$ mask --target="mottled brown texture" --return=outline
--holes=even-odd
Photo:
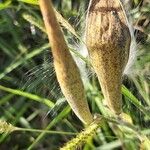
[[[69,51],[69,50],[63,36],[63,34],[57,21],[52,5],[51,0],[39,0],[39,2],[44,21],[49,39],[49,40],[51,44],[52,52],[54,59],[54,65],[58,81],[60,85],[62,91],[66,99],[75,113],[83,123],[88,124],[92,122],[93,118],[90,112],[86,99],[83,84],[80,75],[79,70]]]
[[[117,114],[120,114],[122,111],[122,97],[121,92],[122,76],[123,72],[128,60],[129,55],[130,43],[131,39],[129,29],[127,25],[126,18],[121,6],[119,2],[119,0],[92,0],[88,12],[86,28],[86,42],[87,46],[90,56],[92,64],[97,75],[100,83],[101,85],[102,91],[110,109]]]

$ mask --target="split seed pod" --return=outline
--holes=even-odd
[[[61,89],[65,97],[73,110],[78,117],[83,123],[88,124],[92,122],[93,118],[90,112],[86,99],[83,84],[80,75],[79,70],[69,51],[58,22],[56,18],[54,10],[52,6],[51,0],[39,0],[39,2],[44,21],[48,36],[49,40],[51,44],[52,52],[54,60],[54,65],[58,82],[59,82]]]
[[[130,32],[128,26],[126,17],[119,0],[91,0],[88,11],[86,29],[86,43],[89,53],[93,67],[98,77],[99,81],[101,85],[102,91],[110,109],[118,115],[122,112],[122,97],[121,93],[122,77],[123,72],[128,60],[131,39]]]

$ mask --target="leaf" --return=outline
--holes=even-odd
[[[33,94],[22,91],[21,90],[8,88],[1,85],[0,86],[0,90],[6,91],[13,94],[22,96],[36,101],[44,104],[51,108],[52,107],[54,106],[53,102],[48,99],[43,98]]]
[[[38,0],[18,0],[18,1],[30,4],[37,5],[38,5]]]
[[[0,10],[5,9],[9,7],[11,3],[11,0],[7,0],[4,2],[0,2]]]

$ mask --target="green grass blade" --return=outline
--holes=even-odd
[[[58,114],[58,116],[53,119],[46,128],[45,130],[49,130],[51,128],[56,124],[61,121],[64,117],[68,115],[71,110],[72,109],[68,106],[66,107],[65,107],[63,111]],[[28,150],[30,150],[37,145],[40,141],[41,140],[43,139],[46,133],[43,131],[35,140],[28,148]]]
[[[28,3],[29,4],[38,5],[38,0],[17,0],[20,2]]]
[[[6,103],[11,100],[12,97],[13,99],[14,95],[15,94],[10,94],[6,95],[6,96],[1,98],[0,101],[0,106]]]
[[[0,2],[0,10],[4,9],[9,8],[10,4],[11,4],[11,0],[7,0],[4,2]]]
[[[21,90],[8,88],[1,85],[0,86],[0,90],[2,90],[13,94],[16,95],[22,96],[30,99],[44,104],[51,108],[52,107],[54,106],[54,103],[48,99],[46,99],[36,95],[22,91]]]
[[[34,49],[33,51],[29,53],[23,58],[21,58],[17,61],[11,64],[7,67],[6,68],[1,74],[0,72],[0,79],[2,79],[6,75],[18,67],[23,64],[28,60],[38,55],[46,49],[49,48],[49,44],[47,43],[45,44],[39,48]]]
[[[128,97],[131,103],[132,103],[146,115],[150,118],[150,112],[145,109],[145,108],[137,98],[124,86],[122,86],[122,92],[124,96]]]

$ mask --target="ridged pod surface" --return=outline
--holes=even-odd
[[[86,43],[89,53],[92,65],[98,77],[99,81],[101,85],[102,91],[110,109],[118,115],[122,112],[122,97],[121,93],[122,77],[123,72],[128,60],[131,38],[125,14],[120,4],[119,0],[91,0],[89,5],[86,23]]]
[[[52,6],[51,0],[39,0],[39,2],[44,21],[48,36],[51,44],[52,52],[54,60],[54,65],[58,82],[59,82],[61,89],[66,99],[75,113],[78,117],[83,123],[88,124],[92,122],[93,118],[91,114],[87,103],[83,85],[80,75],[79,70],[69,51],[69,50],[63,36],[63,34],[57,21],[54,10]]]

